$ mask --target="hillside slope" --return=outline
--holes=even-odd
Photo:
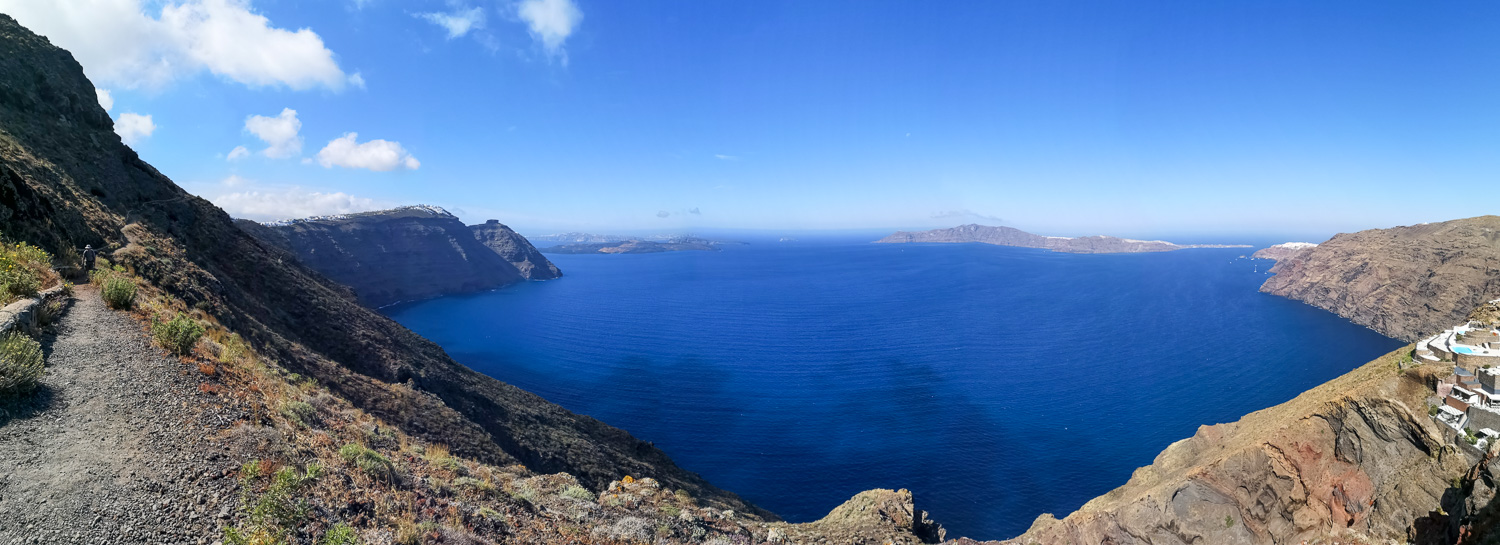
[[[596,491],[623,475],[649,475],[674,489],[682,489],[710,505],[773,517],[675,465],[660,449],[594,419],[572,413],[527,392],[475,372],[453,361],[437,346],[358,303],[347,290],[297,261],[289,252],[261,242],[236,226],[226,213],[204,200],[186,193],[123,144],[96,99],[94,89],[70,54],[23,28],[8,16],[0,16],[0,232],[14,239],[32,241],[51,251],[88,244],[110,249],[111,260],[124,264],[154,285],[245,336],[258,351],[416,437],[447,444],[455,454],[494,464],[519,463],[538,473],[568,472]]]
[[[1340,234],[1328,241],[1279,261],[1270,271],[1275,274],[1262,285],[1261,291],[1294,299],[1322,308],[1395,338],[1411,341],[1458,323],[1476,306],[1500,295],[1500,216],[1485,216],[1444,222]]]

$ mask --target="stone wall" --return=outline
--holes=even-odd
[[[1488,428],[1500,431],[1500,412],[1496,412],[1476,407],[1470,407],[1466,412],[1469,418],[1467,427],[1477,431],[1483,428]]]
[[[35,333],[39,327],[39,313],[42,304],[55,300],[64,298],[62,285],[38,293],[37,297],[23,299],[12,303],[0,309],[0,333],[18,330],[28,333]]]

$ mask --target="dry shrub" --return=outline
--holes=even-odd
[[[13,332],[0,336],[0,395],[26,393],[35,388],[42,375],[44,367],[44,359],[40,344],[35,340],[23,334]]]

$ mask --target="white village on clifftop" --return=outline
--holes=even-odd
[[[1462,442],[1486,452],[1500,434],[1500,386],[1500,333],[1499,324],[1469,321],[1417,342],[1413,357],[1419,363],[1454,362],[1454,372],[1440,381],[1437,387],[1437,395],[1429,399],[1429,413],[1433,418],[1455,430]],[[1490,304],[1500,303],[1498,299]]]

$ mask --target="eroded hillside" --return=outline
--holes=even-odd
[[[1330,311],[1392,337],[1412,341],[1455,324],[1478,305],[1500,295],[1500,216],[1485,216],[1444,222],[1340,234],[1328,241],[1285,258],[1272,267],[1273,276],[1260,288],[1264,292],[1295,299]]]

